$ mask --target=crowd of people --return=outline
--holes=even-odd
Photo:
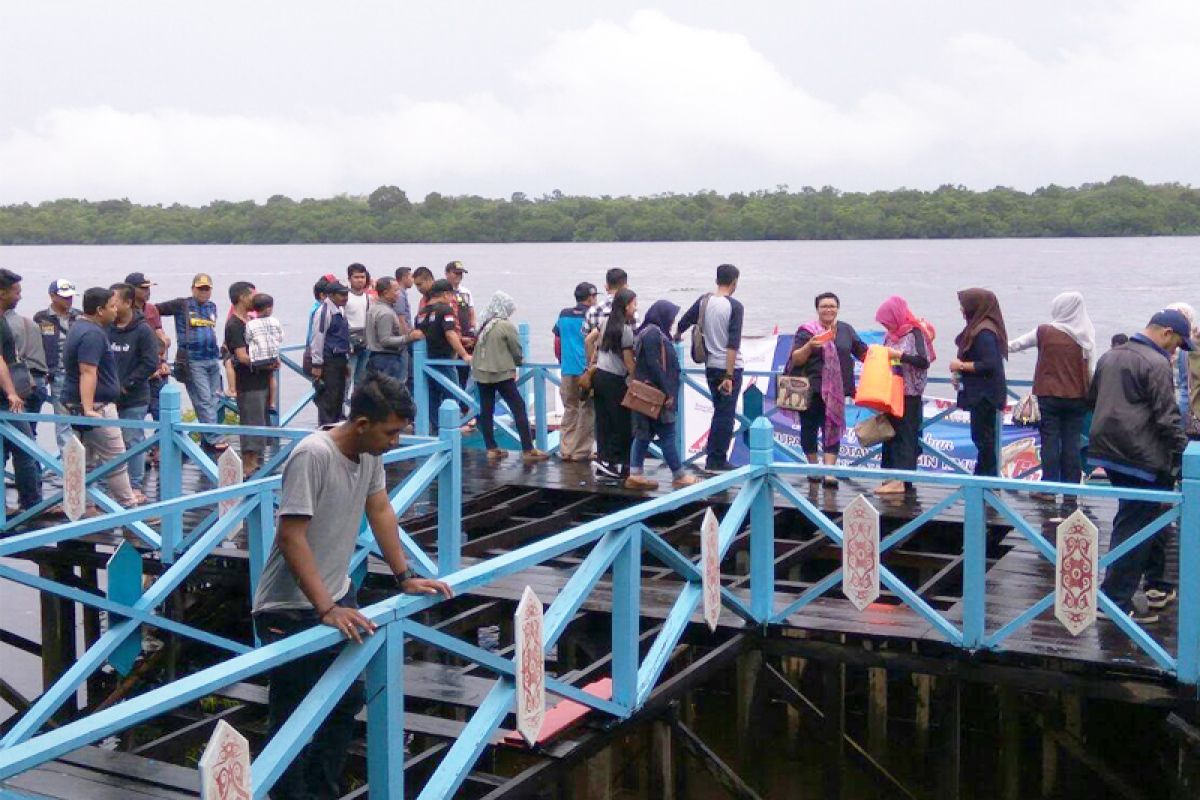
[[[1021,404],[1041,433],[1042,480],[1078,484],[1089,469],[1102,469],[1116,486],[1163,489],[1173,485],[1185,443],[1200,436],[1200,342],[1192,307],[1178,302],[1155,314],[1141,332],[1117,338],[1102,357],[1082,294],[1067,291],[1052,300],[1048,322],[1011,339],[995,292],[972,287],[957,293],[964,322],[948,364],[959,407],[968,412],[978,475],[998,476],[997,421],[1007,402],[1006,363],[1011,355],[1037,349],[1032,392]],[[152,281],[138,271],[116,284],[80,291],[65,277],[50,282],[47,307],[26,318],[17,309],[22,297],[22,276],[0,268],[0,408],[38,412],[48,403],[60,415],[133,420],[157,419],[159,390],[172,377],[184,386],[200,423],[215,423],[221,396],[235,398],[241,425],[267,427],[278,384],[283,328],[273,314],[273,299],[246,281],[232,282],[222,338],[212,276],[197,273],[188,296],[151,303]],[[735,296],[740,270],[726,263],[716,269],[714,286],[683,311],[667,299],[642,305],[623,268],[607,270],[603,291],[583,281],[553,324],[554,349],[561,368],[560,460],[590,463],[597,479],[639,491],[658,487],[644,468],[651,444],[656,442],[677,488],[697,482],[678,449],[676,401],[684,367],[673,344],[689,336],[691,357],[702,366],[713,404],[703,469],[707,474],[728,470],[737,403],[742,392],[744,307]],[[514,322],[515,298],[500,290],[478,311],[461,261],[451,261],[439,279],[428,267],[403,268],[376,280],[362,263],[316,280],[305,336],[304,370],[312,382],[319,426],[343,422],[351,392],[374,374],[386,376],[413,393],[413,343],[424,339],[431,364],[426,382],[430,410],[473,381],[480,399],[477,425],[490,460],[509,455],[497,442],[495,412],[498,396],[510,409],[524,462],[539,462],[550,457],[535,447],[516,376],[525,356]],[[796,414],[802,450],[810,463],[835,465],[846,430],[846,400],[856,396],[854,360],[865,360],[869,347],[853,326],[839,318],[839,296],[825,291],[814,298],[814,315],[797,328],[781,374],[807,379],[807,398]],[[890,470],[917,469],[925,387],[936,357],[936,332],[901,296],[891,296],[875,312],[904,399],[886,412],[892,434],[883,443],[882,465]],[[1150,600],[1160,606],[1174,597],[1163,579],[1162,537],[1157,537],[1111,569],[1105,587],[1123,608],[1131,608],[1133,588],[1145,576]],[[74,425],[91,465],[118,458],[144,438],[143,429]],[[105,477],[111,496],[126,507],[145,503],[145,470],[154,453],[143,450]],[[42,503],[42,468],[24,449],[10,446],[18,502],[11,515]],[[1114,524],[1114,542],[1123,541],[1155,515],[1155,503],[1123,501]],[[242,435],[240,452],[247,475],[258,469],[270,437]],[[219,434],[205,433],[201,445],[216,455],[229,446]],[[880,495],[910,492],[913,484],[895,479],[877,487]],[[639,406],[634,387],[649,387],[657,402]],[[32,422],[10,424],[32,439],[37,435]],[[59,423],[55,433],[60,449],[72,425]],[[815,474],[809,480],[836,487],[835,477]],[[1080,453],[1090,424],[1086,464]],[[174,337],[164,327],[165,316],[174,319]],[[1038,499],[1058,501],[1056,494],[1034,493]]]

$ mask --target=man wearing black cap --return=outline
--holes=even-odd
[[[159,420],[159,393],[170,373],[169,365],[166,356],[172,341],[165,333],[160,315],[155,305],[149,301],[153,284],[141,271],[126,275],[125,283],[134,287],[134,311],[141,314],[144,320],[154,333],[159,347],[159,368],[149,380],[150,399],[149,404],[149,414],[153,420]]]
[[[50,389],[50,398],[55,414],[63,415],[67,413],[62,403],[65,374],[63,363],[63,348],[71,325],[81,314],[73,305],[77,292],[75,285],[69,280],[61,278],[52,281],[49,287],[50,304],[48,308],[37,312],[33,318],[41,333],[49,373]],[[63,423],[55,423],[56,437],[60,452],[70,431],[70,425]]]
[[[344,404],[351,345],[349,327],[343,310],[348,300],[349,287],[335,279],[326,284],[326,296],[314,320],[308,344],[315,397],[314,401],[318,411],[318,424],[323,426],[339,422],[344,419]]]
[[[1171,357],[1179,349],[1191,351],[1191,326],[1180,311],[1165,309],[1155,314],[1142,332],[1132,335],[1127,343],[1111,349],[1098,362],[1088,398],[1095,411],[1090,431],[1089,462],[1105,469],[1114,488],[1170,490],[1174,485],[1187,439],[1182,427],[1172,378]],[[1145,624],[1158,622],[1157,611],[1176,598],[1175,586],[1164,579],[1167,530],[1163,530],[1109,565],[1101,590],[1133,621]],[[1151,522],[1161,513],[1160,503],[1121,499],[1114,518],[1109,547],[1110,552]],[[1135,607],[1134,598],[1144,575],[1146,579],[1147,610]]]
[[[458,323],[452,307],[454,289],[449,281],[442,279],[433,282],[428,293],[426,305],[420,310],[416,319],[416,327],[424,334],[430,359],[441,360],[459,358],[466,364],[470,365],[471,357],[464,346],[458,331]],[[427,380],[431,426],[436,431],[438,410],[442,401],[449,398],[449,394],[439,382],[431,378]],[[428,367],[455,381],[455,367],[446,365]]]
[[[173,316],[175,320],[177,347],[175,369],[176,379],[184,383],[198,419],[201,424],[215,424],[222,378],[220,352],[216,331],[218,316],[216,304],[212,301],[213,281],[209,274],[201,273],[193,277],[191,295],[156,304],[159,315]],[[221,451],[228,447],[220,435],[204,433],[202,437],[204,445],[212,450]]]

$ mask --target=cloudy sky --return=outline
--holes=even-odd
[[[973,188],[1075,184],[1127,173],[1149,181],[1200,184],[1200,4],[1193,0],[1069,1],[782,0],[778,2],[440,2],[153,2],[0,0],[0,204],[68,197],[163,202],[363,194],[382,184],[398,184],[416,199],[431,191],[507,196],[511,193],[637,194],[831,185],[856,190],[964,184]]]

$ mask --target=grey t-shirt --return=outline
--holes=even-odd
[[[313,553],[324,586],[334,600],[339,600],[350,590],[349,565],[361,525],[367,496],[386,488],[381,457],[363,454],[357,464],[341,453],[328,431],[319,431],[301,440],[284,466],[279,516],[309,516],[306,538]],[[288,609],[311,609],[312,605],[299,587],[276,542],[271,549],[254,598],[253,612]]]
[[[616,352],[598,350],[596,360],[597,369],[619,376],[625,376],[627,372],[623,357],[623,350],[632,349],[636,340],[631,326],[627,325],[623,328],[621,344],[622,351]]]

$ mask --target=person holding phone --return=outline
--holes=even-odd
[[[792,351],[784,369],[790,375],[808,377],[810,384],[811,398],[807,410],[799,413],[802,449],[810,463],[818,463],[818,435],[819,431],[824,464],[836,464],[842,437],[845,431],[845,397],[854,395],[855,385],[852,357],[861,361],[866,357],[867,347],[852,326],[838,320],[841,300],[833,292],[824,292],[814,299],[818,318],[800,326],[794,335]],[[837,479],[832,476],[825,476],[825,486],[837,486]],[[809,476],[811,482],[820,482],[819,476]]]

